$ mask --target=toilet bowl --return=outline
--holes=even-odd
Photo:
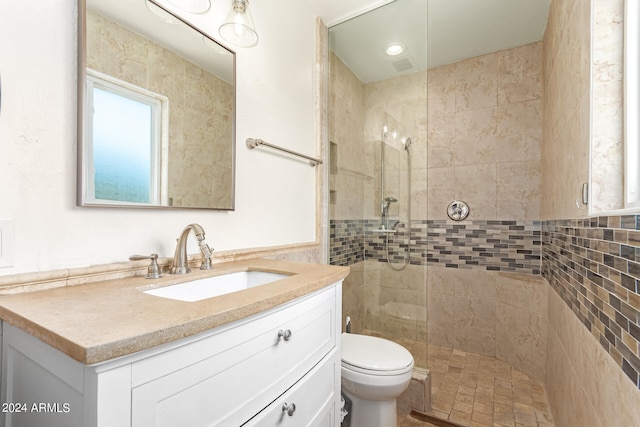
[[[376,337],[354,334],[342,333],[342,358],[341,377],[342,391],[351,401],[351,408],[350,427],[397,427],[396,398],[406,390],[411,380],[414,359],[409,351],[400,345],[388,340]]]

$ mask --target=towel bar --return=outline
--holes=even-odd
[[[281,151],[285,152],[289,154],[304,158],[304,159],[308,160],[311,166],[316,166],[323,163],[323,161],[319,159],[304,155],[291,150],[274,145],[266,142],[260,139],[248,138],[247,137],[246,144],[250,150],[259,146],[264,146]]]

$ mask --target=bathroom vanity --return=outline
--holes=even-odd
[[[149,284],[139,277],[67,287],[0,298],[0,315],[3,319],[2,352],[2,426],[13,427],[40,425],[54,426],[168,426],[339,426],[341,283],[349,268],[257,259],[216,265],[214,271],[193,273],[191,277],[164,277]],[[235,272],[256,270],[287,275],[270,283],[194,302],[181,301],[145,293],[151,288],[162,288],[182,281]]]

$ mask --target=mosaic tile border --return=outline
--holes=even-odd
[[[542,224],[543,251],[542,274],[586,328],[590,331],[632,382],[640,389],[640,215],[628,215],[568,220],[546,221]]]
[[[540,222],[528,221],[474,221],[470,223],[456,223],[449,221],[427,221],[428,232],[427,245],[427,260],[429,265],[444,263],[446,267],[463,268],[473,268],[480,267],[488,270],[518,272],[540,274],[541,250],[541,227]]]
[[[330,225],[330,263],[337,265],[348,265],[355,262],[374,259],[380,262],[387,262],[387,244],[389,248],[389,261],[394,262],[403,262],[410,246],[410,263],[416,265],[436,265],[454,268],[481,268],[487,270],[539,274],[541,259],[541,223],[536,221],[472,221],[458,222],[439,220],[427,220],[413,221],[411,225],[411,239],[409,239],[409,228],[403,223],[397,224],[397,233],[389,234],[376,232],[380,225],[379,220],[331,220]]]
[[[363,231],[362,220],[331,220],[329,230],[330,234],[329,249],[329,259],[331,265],[347,266],[364,261],[364,235]]]

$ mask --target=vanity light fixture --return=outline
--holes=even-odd
[[[211,0],[167,0],[168,3],[186,12],[196,14],[201,14],[207,12],[211,7]]]
[[[249,0],[232,0],[232,8],[224,23],[220,26],[219,31],[221,37],[226,41],[238,47],[251,47],[256,45],[258,40],[258,35],[256,31],[252,16],[248,8]]]
[[[392,43],[394,44],[390,44],[385,50],[385,53],[390,56],[395,56],[399,55],[404,52],[405,48],[402,44],[398,43]]]

